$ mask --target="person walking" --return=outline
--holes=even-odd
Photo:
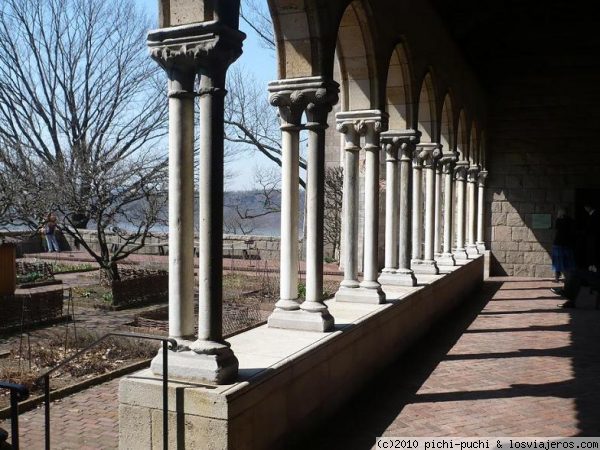
[[[60,252],[59,244],[56,236],[56,232],[58,228],[57,222],[57,218],[55,214],[51,212],[47,217],[46,221],[44,225],[41,230],[42,234],[45,236],[49,253],[54,252]]]
[[[555,236],[552,248],[552,266],[555,276],[554,282],[559,282],[561,274],[566,278],[566,274],[575,268],[575,261],[573,249],[573,225],[574,227],[573,219],[569,216],[564,208],[559,208],[557,212],[557,217],[555,221]]]

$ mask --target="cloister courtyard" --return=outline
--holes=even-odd
[[[108,304],[104,324],[111,328],[125,316],[120,307],[140,308],[134,315],[164,345],[141,344],[140,366],[53,403],[51,421],[52,448],[231,448],[373,448],[377,436],[518,436],[567,437],[600,435],[599,340],[600,198],[597,103],[600,98],[599,40],[594,15],[585,5],[566,2],[444,0],[268,0],[268,9],[238,1],[160,0],[157,28],[147,32],[148,61],[160,68],[161,95],[168,106],[168,155],[162,181],[152,181],[133,163],[110,179],[129,187],[105,187],[95,180],[78,193],[91,194],[96,230],[76,226],[80,211],[63,214],[67,253],[34,256],[91,264],[112,290],[98,293]],[[279,226],[278,238],[254,236],[232,244],[224,231],[226,140],[262,146],[281,169],[277,183]],[[245,36],[241,20],[277,52],[277,79],[270,82],[262,100],[227,84],[233,62],[243,58]],[[101,201],[137,189],[147,215],[128,219],[139,235],[124,233],[113,221],[118,214]],[[20,414],[22,448],[43,448],[45,416],[42,408]],[[148,229],[161,200],[168,211],[168,233],[147,237]],[[565,309],[564,274],[583,273],[586,281]],[[278,130],[274,139],[260,113],[262,106],[277,114]],[[557,243],[558,218],[569,213],[568,244]],[[567,269],[556,269],[557,246],[573,252]],[[330,169],[342,174],[341,185],[331,188]],[[161,311],[145,315],[146,303],[161,304]],[[98,140],[76,141],[78,153]],[[72,309],[62,326],[79,322]],[[268,208],[272,191],[263,183]],[[87,171],[73,189],[93,176]],[[232,273],[240,293],[232,295]],[[338,240],[332,244],[331,229],[337,229]],[[102,158],[91,163],[114,167]]]

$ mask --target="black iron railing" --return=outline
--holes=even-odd
[[[110,337],[118,337],[161,341],[163,345],[163,375],[162,379],[163,397],[163,449],[168,450],[168,350],[177,350],[177,341],[173,339],[157,336],[123,332],[113,332],[107,334],[90,344],[48,371],[38,378],[38,383],[43,381],[44,391],[45,415],[45,449],[50,450],[50,375],[79,357]]]
[[[29,397],[29,390],[23,385],[0,381],[0,389],[8,389],[10,392],[10,401],[11,423],[11,445],[14,450],[19,450],[19,427],[18,425],[19,421],[18,402],[25,400]]]

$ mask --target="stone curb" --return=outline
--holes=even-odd
[[[89,388],[142,369],[150,366],[151,359],[147,359],[98,376],[51,392],[50,397],[51,401],[61,399]],[[44,402],[44,395],[40,395],[29,399],[19,404],[19,414],[32,410]],[[5,420],[10,418],[10,407],[0,410],[0,420]]]

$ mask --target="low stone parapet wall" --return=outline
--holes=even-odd
[[[383,286],[389,302],[383,305],[328,302],[331,313],[336,319],[336,330],[330,333],[320,333],[275,329],[262,326],[231,337],[229,341],[240,365],[238,381],[234,384],[221,386],[208,386],[182,382],[171,382],[169,386],[170,433],[171,446],[184,442],[184,448],[237,449],[286,448],[293,438],[309,431],[326,420],[376,373],[394,360],[454,307],[470,298],[470,294],[482,284],[484,257],[479,257],[441,276],[423,276],[418,280],[425,285],[411,288]],[[162,445],[162,389],[160,380],[147,370],[123,379],[120,384],[120,448],[156,448]]]

